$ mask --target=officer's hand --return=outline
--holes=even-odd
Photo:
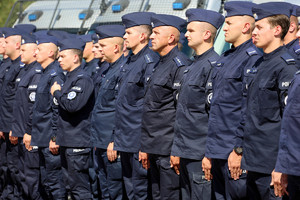
[[[281,179],[281,184],[283,188],[283,194],[289,195],[288,190],[287,192],[288,180],[288,175],[286,174],[282,174]]]
[[[16,137],[12,136],[12,131],[10,131],[9,134],[9,139],[11,143],[11,144],[16,145],[18,142],[18,137]]]
[[[242,174],[241,163],[242,155],[239,155],[233,150],[230,154],[228,158],[228,167],[231,174],[231,176],[234,180],[238,180],[240,175]]]
[[[52,86],[50,91],[53,97],[54,92],[57,90],[61,90],[61,87],[56,81]]]
[[[25,148],[29,151],[33,150],[32,149],[32,146],[30,145],[31,141],[31,135],[30,135],[26,133],[25,133],[23,137],[23,142],[25,146]]]
[[[109,144],[107,150],[107,156],[109,161],[112,162],[116,160],[117,158],[117,151],[113,150],[114,143],[112,142],[110,143]]]
[[[56,155],[60,152],[58,152],[59,148],[59,145],[56,145],[56,142],[54,142],[51,140],[50,139],[49,145],[49,149],[52,154]]]
[[[180,157],[174,156],[170,156],[170,164],[172,168],[174,168],[175,171],[178,176],[180,173],[179,168],[180,170]]]
[[[202,170],[204,171],[205,175],[205,179],[209,181],[212,180],[211,167],[212,169],[211,159],[206,157],[204,157],[202,161]]]
[[[1,130],[0,133],[0,140],[1,138],[5,140],[5,135]]]
[[[270,185],[273,186],[274,186],[274,192],[276,196],[282,197],[283,193],[283,188],[281,184],[282,173],[278,172],[274,172],[276,171],[274,169],[271,175],[272,175],[272,180]]]
[[[142,162],[143,169],[144,167],[147,171],[150,167],[150,163],[148,158],[148,154],[140,151],[139,154],[139,161]]]

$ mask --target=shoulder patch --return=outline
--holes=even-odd
[[[300,45],[298,44],[293,47],[294,52],[298,55],[300,54]]]
[[[75,90],[79,92],[82,91],[82,88],[78,86],[74,86],[70,89]]]
[[[82,73],[80,74],[78,74],[77,77],[81,77],[85,74]]]
[[[185,66],[185,65],[181,59],[177,56],[178,57],[173,58],[173,59],[178,67]]]
[[[145,60],[147,64],[152,63],[153,63],[153,59],[151,55],[149,54],[145,54],[147,55],[144,55]]]
[[[27,88],[32,89],[36,89],[37,87],[37,85],[29,85],[29,87]]]
[[[295,64],[295,60],[290,54],[286,53],[284,53],[281,57],[288,65]]]
[[[70,100],[74,99],[76,96],[76,92],[74,91],[72,91],[68,93],[67,99]]]
[[[258,53],[253,47],[249,47],[246,51],[249,56],[257,55]]]

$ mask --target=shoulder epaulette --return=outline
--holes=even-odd
[[[252,47],[249,47],[246,51],[249,56],[258,55],[258,52],[256,51],[257,50]]]
[[[211,65],[211,66],[215,66],[217,62],[218,59],[214,57],[209,58],[208,60]]]
[[[20,63],[20,68],[26,67],[25,66],[25,64],[21,62]]]
[[[298,44],[294,46],[293,49],[295,53],[299,55],[300,53],[300,45]]]
[[[173,59],[178,67],[185,66],[184,62],[177,56],[174,58]]]
[[[58,73],[54,70],[51,70],[50,76],[51,75],[52,76],[56,76],[57,74]]]
[[[151,55],[149,54],[145,54],[147,55],[144,55],[145,60],[147,64],[152,63],[153,63],[153,59]]]
[[[295,73],[296,75],[300,74],[300,70],[299,70]]]
[[[85,74],[83,73],[81,73],[77,75],[77,77],[81,77]]]
[[[37,68],[35,69],[35,73],[42,73],[42,70]]]
[[[293,64],[295,64],[295,60],[291,55],[286,52],[287,53],[284,53],[281,57],[288,65]]]

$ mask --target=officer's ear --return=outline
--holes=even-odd
[[[207,41],[211,39],[212,33],[211,35],[211,31],[207,30],[203,32],[203,40]]]
[[[273,31],[274,29],[274,36],[277,37],[281,38],[282,31],[282,27],[279,25],[275,26],[274,25]]]
[[[168,44],[172,44],[176,42],[176,36],[172,33],[171,33],[168,38]]]
[[[147,37],[145,33],[141,33],[139,37],[140,44],[141,43],[142,43],[146,41],[147,41]]]
[[[244,25],[243,30],[242,28],[242,33],[245,34],[250,34],[251,32],[251,24],[248,22],[247,21]]]

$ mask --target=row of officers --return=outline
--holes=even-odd
[[[97,27],[94,34],[77,36],[61,31],[35,31],[33,26],[23,25],[0,29],[0,53],[4,56],[0,66],[0,189],[1,199],[21,200],[62,200],[67,199],[82,200],[101,199],[105,200],[120,199],[140,200],[213,199],[263,199],[300,199],[300,70],[300,48],[297,16],[300,16],[300,7],[282,2],[270,2],[257,5],[251,2],[229,1],[224,6],[225,16],[213,11],[201,9],[190,9],[186,11],[187,21],[172,15],[139,12],[126,14],[122,18],[123,25],[104,25]],[[224,23],[225,41],[231,44],[231,48],[219,56],[214,50],[213,45],[218,30]],[[178,48],[181,31],[186,28],[188,44],[196,54],[191,62]]]

